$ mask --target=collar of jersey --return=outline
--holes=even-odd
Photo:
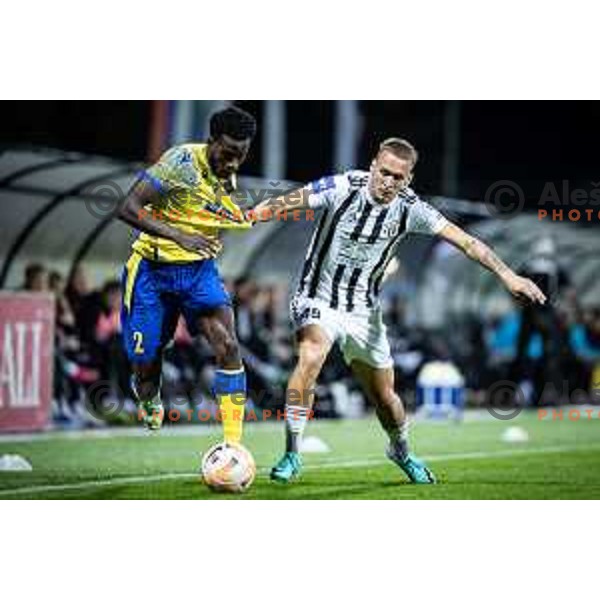
[[[386,204],[378,202],[374,199],[370,193],[369,188],[368,182],[364,189],[364,195],[367,201],[368,202],[375,207],[384,208],[389,208],[397,201],[402,197],[399,193],[391,202]]]

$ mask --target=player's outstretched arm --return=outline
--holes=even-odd
[[[267,199],[263,201],[246,213],[249,218],[254,221],[264,222],[274,220],[280,212],[299,210],[305,210],[309,208],[309,201],[308,203],[309,194],[306,188],[300,188],[287,194]]]
[[[526,298],[533,302],[542,304],[546,303],[546,297],[532,280],[518,275],[504,263],[490,247],[452,223],[447,223],[439,233],[440,236],[461,250],[470,258],[476,261],[491,271],[500,279],[511,294],[518,298]]]
[[[140,231],[156,236],[172,240],[187,250],[194,252],[205,251],[215,251],[218,242],[197,235],[192,235],[177,229],[159,219],[152,218],[146,210],[148,206],[159,207],[161,198],[159,192],[151,185],[144,181],[139,181],[134,186],[126,198],[118,214],[118,218]]]

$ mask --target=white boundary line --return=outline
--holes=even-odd
[[[172,473],[146,476],[118,477],[102,480],[95,480],[64,484],[32,486],[0,490],[0,497],[4,497],[22,494],[36,494],[49,492],[83,490],[119,485],[132,485],[150,483],[172,480],[199,478],[199,473]],[[556,453],[581,449],[600,448],[600,445],[586,446],[573,445],[569,446],[556,446],[514,450],[503,450],[488,452],[481,451],[477,452],[446,454],[426,455],[421,457],[428,462],[436,462],[456,460],[467,460],[514,456],[524,454],[533,454]],[[376,459],[330,462],[305,466],[305,470],[321,470],[326,469],[376,466],[390,463],[386,458]],[[260,473],[267,473],[270,469],[264,468],[259,470]]]

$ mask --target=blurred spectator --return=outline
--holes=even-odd
[[[72,272],[66,288],[65,294],[74,313],[78,325],[80,321],[80,314],[85,300],[92,291],[87,275],[82,265],[77,265]]]
[[[48,273],[46,269],[43,265],[37,263],[33,263],[26,266],[25,270],[24,281],[22,288],[23,291],[40,292],[48,291]]]
[[[584,316],[584,324],[586,341],[591,352],[595,352],[596,354],[600,354],[600,307],[597,306],[587,311]]]
[[[111,395],[119,399],[131,397],[130,389],[128,364],[122,341],[120,317],[121,307],[121,291],[119,282],[115,280],[108,280],[104,285],[101,291],[88,294],[85,298],[82,305],[85,319],[84,327],[89,328],[82,331],[84,341],[89,339],[89,352],[93,363],[100,372],[101,379],[109,383],[111,390]],[[93,329],[93,335],[88,329]]]
[[[56,300],[56,319],[57,325],[72,333],[76,324],[74,314],[65,293],[65,279],[58,271],[52,271],[49,276],[49,290],[54,293]]]
[[[537,375],[533,400],[535,404],[548,401],[556,402],[560,397],[563,386],[562,356],[563,350],[568,344],[557,307],[560,295],[570,284],[567,274],[560,264],[555,241],[550,237],[543,237],[532,245],[531,258],[524,264],[520,274],[533,280],[547,297],[547,302],[543,305],[535,305],[528,303],[522,310],[516,356],[511,368],[511,380],[520,381],[525,377],[524,367],[527,363],[527,351],[533,337],[538,334],[542,343],[542,351],[536,366]],[[550,394],[547,383],[551,383],[555,390]],[[550,398],[541,398],[545,389],[547,396],[554,396]]]
[[[577,388],[590,390],[597,401],[600,387],[600,307],[594,307],[579,311],[579,320],[570,328],[570,339],[571,345],[577,358],[576,365],[570,365],[571,370],[578,374]]]
[[[247,278],[240,278],[234,283],[232,293],[234,311],[236,322],[237,335],[241,343],[245,343],[252,337],[254,328],[253,319],[251,308],[252,299],[256,293],[256,284]]]
[[[107,296],[106,290],[93,289],[90,284],[85,270],[82,265],[78,265],[73,271],[66,290],[66,295],[75,315],[77,330],[83,346],[87,350],[93,353],[93,349],[96,342],[96,327],[99,314],[106,308]],[[119,288],[118,283],[115,289]],[[113,285],[113,292],[115,288]]]
[[[395,374],[399,387],[404,387],[416,377],[416,372],[424,360],[423,348],[419,348],[414,335],[416,329],[407,327],[406,316],[406,304],[401,294],[393,294],[385,305],[385,319],[391,351],[394,362]]]
[[[116,281],[109,281],[104,284],[101,296],[101,302],[95,322],[95,340],[99,343],[105,343],[119,336],[121,330],[120,325],[121,295],[120,284]]]
[[[274,338],[273,331],[276,320],[271,312],[273,299],[269,295],[265,288],[261,288],[254,282],[247,278],[242,278],[235,281],[233,293],[233,301],[236,324],[236,331],[246,367],[249,395],[253,399],[259,399],[263,406],[276,406],[283,405],[285,386],[283,382],[284,373],[277,353],[272,351]]]
[[[58,271],[52,271],[48,277],[50,291],[54,294],[56,301],[55,342],[54,398],[56,403],[57,420],[69,423],[81,423],[85,418],[85,412],[82,400],[85,386],[95,382],[99,376],[99,372],[86,364],[86,358],[83,352],[73,312],[66,297],[64,287],[64,277]]]

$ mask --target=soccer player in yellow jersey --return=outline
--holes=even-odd
[[[142,173],[122,206],[119,217],[139,231],[123,274],[122,328],[125,347],[132,366],[132,386],[146,426],[152,430],[160,429],[164,414],[160,394],[163,347],[172,339],[179,316],[183,315],[192,335],[203,334],[215,353],[217,365],[214,392],[220,403],[225,442],[240,442],[247,385],[234,328],[234,321],[230,298],[218,273],[215,261],[222,249],[220,238],[223,229],[248,229],[252,225],[230,196],[236,186],[236,174],[246,157],[256,130],[255,118],[240,109],[231,106],[212,115],[210,122],[210,138],[206,144],[185,144],[169,149],[158,162]]]

